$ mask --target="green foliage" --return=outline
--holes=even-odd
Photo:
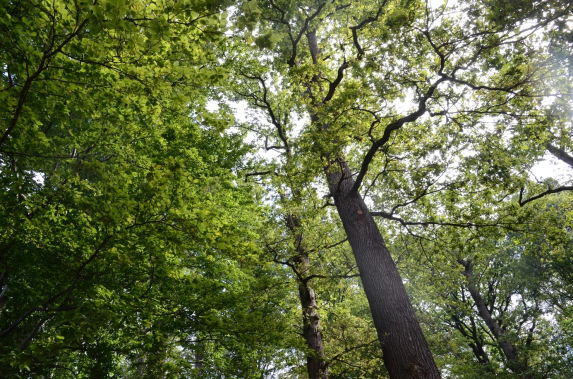
[[[478,310],[470,292],[468,280],[463,274],[464,268],[458,263],[459,259],[472,259],[473,279],[477,289],[495,320],[504,329],[504,338],[516,348],[518,358],[527,366],[529,376],[536,378],[546,377],[565,378],[571,376],[573,368],[568,352],[571,344],[567,337],[569,325],[571,282],[567,278],[570,271],[570,258],[566,263],[559,258],[561,252],[570,250],[571,238],[567,216],[570,211],[571,195],[565,194],[555,199],[539,202],[534,210],[524,210],[527,214],[527,222],[521,225],[514,223],[512,229],[483,228],[465,232],[445,230],[436,233],[434,238],[426,240],[413,237],[396,240],[394,249],[401,252],[407,260],[403,263],[410,293],[420,311],[420,318],[440,364],[447,369],[449,377],[471,378],[488,377],[515,377],[516,373],[511,370],[511,366]]]
[[[236,64],[232,99],[246,100],[251,108],[248,130],[257,136],[256,146],[277,153],[264,155],[256,169],[274,175],[268,182],[282,198],[297,198],[310,187],[320,194],[299,199],[298,209],[313,209],[316,215],[329,205],[331,197],[323,182],[324,172],[347,164],[354,179],[361,178],[361,191],[370,209],[386,220],[380,223],[400,270],[410,282],[410,288],[444,374],[483,377],[492,374],[513,375],[495,340],[487,339],[492,365],[476,365],[474,352],[452,327],[433,321],[450,317],[456,306],[464,320],[479,319],[469,305],[454,304],[450,294],[465,287],[458,259],[472,259],[478,269],[507,279],[498,281],[491,296],[509,297],[512,309],[503,316],[513,342],[524,345],[527,338],[515,319],[537,320],[536,339],[523,352],[536,376],[547,370],[567,377],[566,361],[559,358],[558,350],[568,346],[561,331],[553,332],[540,311],[532,311],[529,302],[551,302],[533,290],[547,280],[555,280],[559,272],[539,259],[521,255],[529,242],[541,234],[528,231],[525,226],[538,223],[536,212],[523,201],[571,182],[533,181],[530,169],[543,158],[549,141],[571,152],[570,104],[571,98],[569,27],[571,4],[558,1],[512,2],[462,2],[434,4],[412,1],[360,2],[308,2],[276,0],[256,3],[261,17],[257,28],[250,28],[246,45],[236,37],[230,53]],[[266,43],[264,55],[252,48],[250,39],[264,39],[271,34],[279,34],[275,48]],[[544,221],[547,232],[562,235],[561,220]],[[545,349],[558,339],[565,344],[555,350]],[[245,25],[238,21],[234,35],[241,36]],[[307,212],[296,213],[303,220],[314,217]],[[512,296],[520,296],[527,306],[518,305]],[[566,318],[552,307],[551,317]],[[528,286],[525,279],[531,276],[539,278]],[[322,228],[310,222],[304,228]],[[522,242],[510,240],[518,235],[523,236]],[[335,216],[321,220],[333,224]],[[491,278],[484,273],[482,286]]]
[[[571,203],[567,193],[529,203],[522,202],[565,184],[552,179],[533,182],[528,170],[544,156],[548,143],[571,152],[571,3],[558,0],[457,2],[433,7],[416,0],[369,2],[263,0],[233,1],[30,0],[0,2],[0,340],[0,369],[7,377],[227,377],[304,376],[304,359],[312,355],[299,333],[304,323],[298,293],[302,282],[314,289],[330,377],[386,377],[368,307],[349,249],[321,178],[334,157],[343,158],[355,174],[365,167],[362,189],[368,205],[387,221],[380,222],[444,374],[453,377],[509,377],[515,373],[477,312],[459,260],[472,260],[476,286],[533,376],[571,377],[572,331]],[[248,122],[237,125],[224,99],[249,101]],[[254,172],[258,184],[244,185],[240,175]],[[254,146],[277,154],[252,155]],[[479,362],[478,344],[488,356],[488,362]],[[284,222],[290,216],[300,221],[294,228]],[[218,112],[206,105],[213,99],[219,100]],[[256,136],[250,147],[242,140]]]
[[[2,287],[0,330],[2,340],[0,367],[6,377],[112,377],[177,377],[197,374],[198,363],[188,358],[204,348],[214,352],[205,359],[204,367],[225,369],[229,376],[259,376],[263,368],[253,364],[264,354],[270,362],[282,325],[281,306],[268,308],[280,290],[267,295],[268,288],[280,285],[280,275],[272,275],[260,258],[261,249],[256,245],[259,211],[248,188],[239,186],[233,171],[241,168],[246,151],[241,134],[221,133],[234,122],[227,114],[206,110],[211,88],[222,83],[227,73],[219,66],[215,53],[224,41],[221,10],[212,2],[184,1],[76,1],[28,1],[0,3],[2,15],[0,45],[1,76],[0,109],[2,132],[0,139],[0,267]],[[250,347],[256,339],[264,345],[255,353]]]

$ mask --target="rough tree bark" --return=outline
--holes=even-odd
[[[392,379],[403,379],[440,378],[440,374],[424,336],[395,264],[387,248],[377,225],[368,210],[358,190],[361,182],[367,170],[368,163],[374,155],[388,140],[392,131],[396,130],[406,123],[414,121],[426,112],[426,101],[431,98],[439,83],[447,79],[440,77],[419,100],[419,109],[410,115],[400,118],[387,126],[383,136],[372,147],[366,157],[358,178],[355,182],[341,154],[324,151],[317,151],[317,158],[328,163],[325,169],[328,184],[355,258],[373,317],[378,336],[382,346],[384,364]],[[344,59],[337,72],[337,77],[330,81],[323,78],[321,69],[317,67],[313,76],[307,80],[305,95],[310,99],[307,108],[310,115],[311,123],[324,131],[325,138],[336,139],[329,136],[329,124],[320,117],[343,79],[345,70],[351,65]],[[271,2],[272,9],[279,13],[279,23],[287,26],[292,48],[287,64],[292,68],[297,67],[297,57],[298,45],[302,37],[306,36],[308,49],[314,65],[320,63],[320,52],[316,30],[309,27],[310,22],[319,15],[326,3],[320,3],[312,14],[308,15],[301,30],[297,33],[293,32],[289,23],[285,18],[287,12]],[[257,79],[262,88],[263,97],[245,96],[255,100],[256,106],[267,111],[287,154],[290,150],[285,133],[285,128],[272,110],[267,98],[268,90],[262,78],[246,76],[251,79]],[[301,300],[303,295],[309,297],[305,301],[312,307],[312,299],[311,292],[301,288]],[[377,17],[368,19],[364,22],[376,21]],[[319,319],[308,317],[311,323]],[[365,23],[360,23],[354,32]]]
[[[382,346],[384,363],[392,379],[415,378],[440,378],[440,374],[434,361],[396,266],[386,246],[382,236],[361,195],[356,191],[352,191],[354,184],[348,165],[343,159],[339,159],[326,169],[326,175],[330,190],[353,252],[359,270],[365,293],[368,299],[374,322]]]

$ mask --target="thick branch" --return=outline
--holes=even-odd
[[[305,19],[304,24],[302,28],[299,32],[296,38],[291,37],[292,49],[292,53],[291,58],[286,62],[291,67],[295,65],[297,54],[297,46],[300,40],[305,33],[307,33],[309,25],[312,20],[317,17],[323,8],[327,3],[323,3],[318,6],[315,12]]]
[[[523,206],[528,203],[548,195],[565,191],[573,191],[573,186],[563,186],[555,188],[551,188],[535,196],[529,198],[525,200],[523,200],[523,195],[524,189],[523,187],[520,191],[519,199],[518,201],[520,206]]]
[[[357,57],[360,61],[364,55],[364,50],[360,44],[358,38],[357,31],[365,27],[366,25],[377,21],[382,12],[382,10],[388,0],[385,0],[379,8],[375,16],[373,18],[372,16],[367,18],[362,21],[357,25],[349,28],[352,30],[353,40],[354,45],[358,51]]]
[[[368,170],[369,165],[374,157],[377,151],[388,142],[393,131],[400,129],[404,124],[415,121],[427,111],[427,102],[432,96],[440,83],[441,83],[447,79],[442,77],[435,82],[427,91],[419,101],[418,110],[389,124],[386,128],[382,137],[375,142],[368,151],[363,160],[360,171],[352,188],[350,193],[356,193],[360,187],[365,176]]]
[[[342,80],[344,76],[344,71],[349,65],[347,61],[344,61],[342,65],[339,67],[336,79],[329,85],[329,91],[323,101],[323,102],[327,102],[331,100],[338,86]]]
[[[458,263],[464,267],[463,275],[467,278],[468,285],[468,289],[474,301],[481,319],[482,318],[500,346],[505,356],[512,364],[513,368],[518,370],[518,372],[523,372],[523,367],[518,364],[517,355],[515,348],[507,339],[504,334],[504,330],[500,326],[493,318],[484,301],[473,279],[473,267],[472,260],[466,260],[458,259]]]
[[[573,157],[570,155],[563,149],[557,147],[548,142],[546,145],[546,149],[553,155],[573,168]]]

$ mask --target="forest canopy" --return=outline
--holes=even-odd
[[[408,0],[355,1],[227,0],[2,0],[0,8],[0,373],[10,378],[573,378],[573,149],[572,134],[573,2],[567,0],[507,1],[472,0],[451,2]]]

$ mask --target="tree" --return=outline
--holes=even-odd
[[[570,1],[465,2],[438,6],[413,0],[367,2],[263,0],[241,2],[226,14],[220,1],[31,1],[2,2],[0,118],[0,328],[2,373],[13,376],[156,377],[196,376],[259,377],[293,367],[306,358],[309,376],[333,376],[389,375],[393,378],[440,377],[433,358],[418,320],[431,326],[423,299],[416,316],[401,275],[416,264],[385,246],[409,235],[422,241],[434,232],[449,242],[436,248],[468,252],[482,242],[496,252],[481,259],[467,255],[435,254],[436,275],[451,274],[443,313],[457,317],[458,341],[473,344],[459,355],[483,361],[484,373],[503,369],[484,362],[497,360],[524,377],[539,367],[527,357],[539,358],[522,330],[539,324],[538,293],[522,283],[530,263],[565,289],[558,296],[570,295],[568,229],[546,228],[555,250],[550,264],[525,258],[505,240],[526,223],[533,200],[564,190],[552,181],[540,186],[529,179],[528,169],[548,150],[565,160],[572,149],[565,120],[569,107],[570,81],[568,71]],[[235,100],[247,100],[256,118],[236,126],[226,105],[208,112],[207,100],[220,98],[223,90]],[[254,168],[244,162],[249,149],[230,125],[256,133],[259,147],[275,154]],[[492,273],[517,258],[525,272],[486,288],[475,267],[489,268]],[[500,311],[499,298],[516,295],[526,298],[519,327],[503,319],[515,309]],[[237,172],[252,176],[270,175],[270,192],[257,198],[259,188],[240,185]],[[382,349],[385,368],[379,367],[363,297],[355,296],[363,287]],[[344,244],[325,249],[343,240],[343,227],[362,279],[340,278],[350,273]],[[272,233],[260,235],[265,206],[274,198],[276,207],[269,215]],[[569,304],[556,314],[563,330],[571,330]],[[290,324],[301,325],[307,340],[288,336]],[[293,298],[299,301],[303,312],[293,323]],[[484,335],[471,328],[472,320],[485,326]],[[343,361],[348,356],[360,361],[354,367]],[[570,346],[570,339],[555,337],[561,346]],[[452,300],[458,289],[466,298]],[[546,226],[560,223],[548,216]]]
[[[224,112],[209,112],[206,107],[211,88],[223,82],[225,74],[213,52],[225,41],[221,30],[226,19],[218,2],[76,1],[9,1],[0,3],[0,59],[1,65],[0,128],[0,313],[0,364],[3,375],[18,377],[64,376],[107,377],[116,374],[137,377],[171,377],[215,368],[240,377],[259,376],[266,369],[256,361],[272,349],[283,326],[280,306],[270,309],[265,302],[282,292],[265,293],[281,280],[258,260],[261,251],[256,242],[260,212],[248,188],[238,186],[233,170],[239,170],[246,150],[241,135],[221,132],[233,122]],[[245,353],[255,337],[262,343],[258,355]],[[203,355],[202,363],[186,361],[192,354]]]
[[[549,61],[546,48],[536,43],[546,31],[570,18],[570,4],[560,7],[560,2],[535,2],[533,8],[506,3],[500,10],[493,4],[472,2],[434,7],[417,1],[345,2],[298,2],[274,1],[244,2],[236,20],[238,37],[267,50],[260,56],[237,49],[232,59],[241,62],[237,94],[263,113],[264,122],[255,123],[254,131],[260,135],[261,147],[282,153],[272,163],[272,170],[280,175],[298,175],[302,180],[315,181],[323,173],[329,198],[333,198],[356,260],[384,354],[384,362],[392,378],[440,377],[398,272],[372,215],[379,216],[402,223],[423,226],[437,224],[470,227],[496,223],[493,212],[484,209],[495,209],[494,187],[502,187],[506,195],[516,193],[527,180],[527,171],[545,148],[543,138],[547,126],[536,116],[547,108],[541,98],[551,95],[552,78],[546,65]],[[366,187],[364,191],[382,211],[370,212],[360,189]],[[432,207],[432,199],[439,196],[449,197],[444,210]],[[289,155],[298,157],[296,169],[281,170]],[[527,127],[538,137],[525,140],[515,133]],[[539,18],[532,26],[528,23],[533,17]],[[254,22],[258,17],[261,21],[255,30]],[[517,128],[510,123],[518,119]]]
[[[426,328],[432,330],[432,345],[442,345],[434,351],[452,376],[468,378],[507,377],[540,378],[545,377],[565,378],[571,376],[571,363],[567,353],[571,343],[567,340],[568,325],[565,321],[569,314],[571,289],[557,268],[562,264],[561,255],[571,243],[567,218],[571,198],[562,193],[558,198],[539,200],[535,209],[517,209],[525,222],[515,222],[511,229],[491,228],[461,231],[450,228],[434,231],[433,236],[429,233],[422,238],[410,236],[395,242],[394,248],[408,257],[409,269],[405,274],[414,300],[423,311]],[[515,198],[507,206],[515,206]],[[431,270],[428,264],[419,264],[429,260]]]
[[[275,209],[274,221],[264,234],[266,247],[275,262],[289,268],[291,272],[291,281],[296,284],[292,292],[298,292],[299,307],[302,312],[302,323],[297,320],[292,322],[300,326],[297,331],[303,338],[305,347],[301,349],[306,357],[306,372],[309,378],[324,378],[340,376],[353,377],[367,374],[371,377],[380,377],[384,371],[374,353],[373,357],[368,355],[372,350],[376,351],[377,347],[367,309],[366,300],[362,295],[360,283],[355,279],[358,275],[340,226],[331,220],[324,208],[319,208],[321,201],[316,198],[315,190],[310,186],[292,181],[294,188],[288,187],[289,180],[280,179],[274,183],[279,193],[274,202]],[[362,359],[351,359],[358,356]]]

